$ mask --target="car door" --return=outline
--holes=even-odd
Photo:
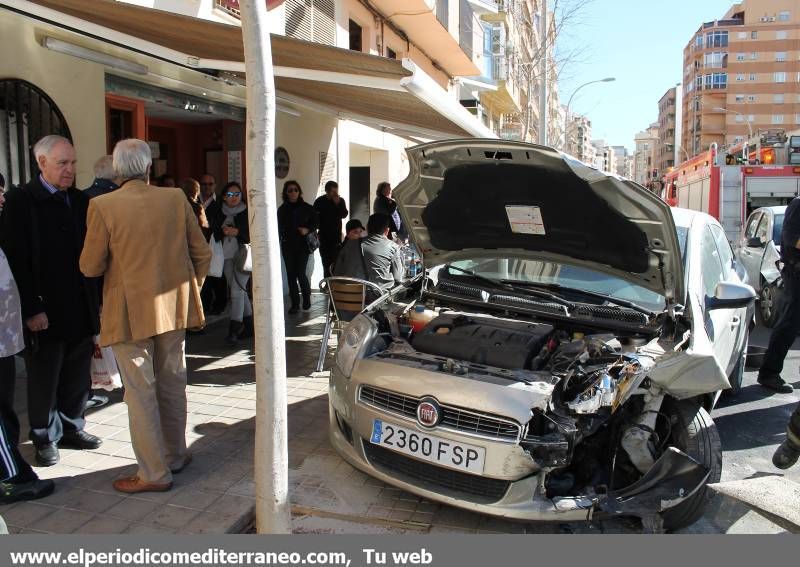
[[[732,368],[740,319],[739,310],[731,309],[706,310],[704,306],[704,318],[705,328],[712,343],[715,357],[727,375]],[[728,279],[732,270],[732,258],[728,260],[722,258],[717,244],[717,238],[710,225],[706,225],[702,230],[700,242],[700,258],[703,290],[706,298],[714,296],[717,284]],[[722,264],[727,260],[727,265]]]
[[[743,283],[737,271],[733,251],[722,227],[711,223],[709,227],[715,239],[722,268],[723,281],[734,283]],[[720,310],[729,316],[728,326],[731,333],[732,349],[728,370],[730,371],[739,359],[738,355],[743,344],[747,330],[748,312],[747,308]]]
[[[748,283],[756,289],[759,289],[759,276],[764,247],[748,247],[749,240],[755,236],[758,229],[765,216],[761,211],[756,211],[751,214],[740,242],[740,250],[739,259],[743,269],[747,273]]]

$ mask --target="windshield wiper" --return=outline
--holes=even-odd
[[[559,284],[552,283],[548,284],[533,282],[521,282],[509,280],[502,280],[502,282],[512,285],[540,287],[562,291],[569,291],[578,293],[586,296],[603,300],[618,306],[628,307],[649,316],[655,315],[655,313],[640,306],[633,302],[597,292],[589,291],[577,288],[563,286]]]
[[[470,270],[451,265],[447,266],[448,271],[452,269],[473,277],[477,280],[484,282],[497,288],[512,292],[522,292],[526,294],[533,295],[541,298],[550,300],[573,309],[575,304],[557,295],[551,293],[539,290],[522,289],[514,284],[518,282],[512,283],[506,280],[496,280],[477,274]]]

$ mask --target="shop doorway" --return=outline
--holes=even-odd
[[[369,186],[370,188],[370,167],[350,167],[349,179],[350,187],[349,206],[350,218],[360,220],[364,226],[366,226],[370,211]]]

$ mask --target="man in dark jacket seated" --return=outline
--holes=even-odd
[[[404,270],[401,248],[389,238],[391,218],[387,215],[382,213],[375,213],[369,217],[367,225],[368,236],[362,239],[348,240],[341,249],[334,268],[334,275],[350,277],[367,280],[387,290],[403,282]]]

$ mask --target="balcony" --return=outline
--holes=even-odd
[[[492,55],[491,62],[492,78],[498,86],[497,91],[487,91],[481,94],[482,101],[495,112],[506,113],[516,113],[521,112],[523,105],[521,101],[522,95],[518,81],[518,71],[513,61],[504,55]]]
[[[480,70],[460,45],[457,30],[451,34],[447,24],[439,20],[446,17],[443,11],[447,3],[434,0],[371,0],[371,5],[386,18],[403,31],[411,42],[413,43],[428,56],[446,73],[451,76],[480,76]]]
[[[214,7],[219,10],[237,18],[241,19],[239,0],[214,0]]]

